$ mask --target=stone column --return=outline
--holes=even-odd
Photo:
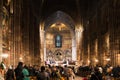
[[[79,36],[80,38],[80,32],[76,30],[75,32],[76,34],[76,38],[77,50],[76,49],[77,55],[77,60],[81,61],[80,60],[80,48],[79,50],[80,46],[80,41]]]
[[[75,61],[77,60],[77,56],[76,49],[76,38],[74,34],[72,34],[72,60]]]
[[[23,0],[13,0],[14,3],[13,8],[14,13],[13,14],[14,18],[13,16],[13,47],[14,61],[14,66],[16,66],[19,61],[24,61],[22,60],[23,58],[24,57],[20,57],[22,53],[22,46],[21,39],[22,41],[21,36],[21,23],[20,25],[21,18],[20,20],[21,14],[21,1]]]
[[[29,51],[30,47],[30,34],[31,36],[30,31],[30,26],[31,28],[30,23],[30,18],[31,20],[30,13],[28,0],[24,1],[23,0],[22,7],[24,7],[21,12],[20,17],[20,22],[21,20],[20,24],[21,22],[23,23],[21,24],[20,25],[20,34],[21,32],[20,37],[22,37],[22,45],[20,44],[22,47],[22,53],[20,53],[23,57],[25,64],[29,65],[31,63],[30,56],[30,49]],[[35,29],[31,30],[31,33],[33,30]],[[33,52],[32,54],[34,54]]]
[[[83,52],[84,54],[83,50],[84,51],[82,47],[83,45],[83,29],[82,25],[77,25],[79,26],[75,26],[77,27],[75,31],[75,34],[73,36],[75,35],[75,37],[73,37],[73,41],[75,38],[75,42],[72,44],[77,44],[75,45],[76,47],[76,60],[80,60],[79,61],[84,58]]]
[[[46,61],[46,37],[45,32],[43,32],[44,38],[43,37],[44,41],[44,61]]]
[[[120,27],[119,21],[120,23],[120,18],[118,18],[120,15],[120,11],[119,7],[120,5],[120,1],[118,0],[110,0],[109,3],[108,7],[107,5],[108,13],[107,12],[108,17],[109,31],[110,31],[109,35],[110,45],[110,49],[111,61],[111,65],[116,66],[120,64],[120,57],[119,59],[120,53],[120,29],[119,25]]]
[[[95,55],[97,59],[98,57],[98,40],[96,38],[95,43]]]
[[[41,65],[44,65],[44,61],[46,60],[46,48],[45,44],[46,46],[45,39],[45,34],[44,29],[43,31],[40,27],[40,47],[41,45],[40,53]]]
[[[88,46],[87,50],[88,49],[87,51],[88,55],[87,54],[88,58],[88,66],[90,63],[90,44],[89,42],[87,48]]]
[[[0,63],[2,60],[2,56],[1,58],[2,50],[2,22],[3,16],[2,9],[3,5],[2,2],[3,4],[2,0],[0,0]]]

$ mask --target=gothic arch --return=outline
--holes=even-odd
[[[67,26],[69,27],[70,31],[74,32],[75,28],[75,26],[74,22],[70,16],[64,12],[60,11],[58,11],[54,13],[45,20],[44,28],[45,32],[53,23],[59,22],[63,23]]]
[[[56,12],[52,14],[52,15],[45,19],[43,24],[41,24],[41,27],[45,27],[40,29],[41,30],[40,33],[42,35],[41,38],[41,45],[43,45],[41,46],[46,45],[46,39],[45,41],[46,35],[47,30],[49,30],[50,26],[54,24],[60,22],[58,23],[62,23],[68,27],[70,31],[72,39],[72,49],[71,47],[72,51],[71,54],[72,52],[71,56],[72,54],[72,60],[77,60],[76,48],[76,44],[75,29],[75,24],[72,18],[67,14],[61,11],[56,11]],[[64,55],[61,54],[64,53],[58,50],[58,52],[53,52],[55,53],[59,53],[55,55],[57,61],[58,60],[62,60],[64,56]],[[45,58],[41,57],[45,62],[46,60],[46,46],[44,46],[42,49],[44,54],[40,54],[43,56],[45,56],[43,57]],[[45,43],[42,43],[43,42]],[[57,59],[58,58],[60,59]]]

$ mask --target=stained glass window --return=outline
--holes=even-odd
[[[57,48],[62,47],[62,36],[60,35],[56,35],[55,38],[55,45]]]

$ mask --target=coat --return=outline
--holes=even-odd
[[[30,80],[29,75],[29,71],[25,68],[23,68],[22,72],[24,77],[23,80]]]

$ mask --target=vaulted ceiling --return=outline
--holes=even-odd
[[[88,18],[88,16],[93,16],[91,15],[95,13],[94,12],[96,9],[98,5],[100,0],[30,0],[30,5],[32,9],[32,11],[34,15],[35,16],[37,17],[39,21],[45,21],[46,17],[47,18],[51,15],[58,11],[61,11],[67,14],[72,18],[74,22],[78,21],[78,19],[82,19],[84,20]]]

